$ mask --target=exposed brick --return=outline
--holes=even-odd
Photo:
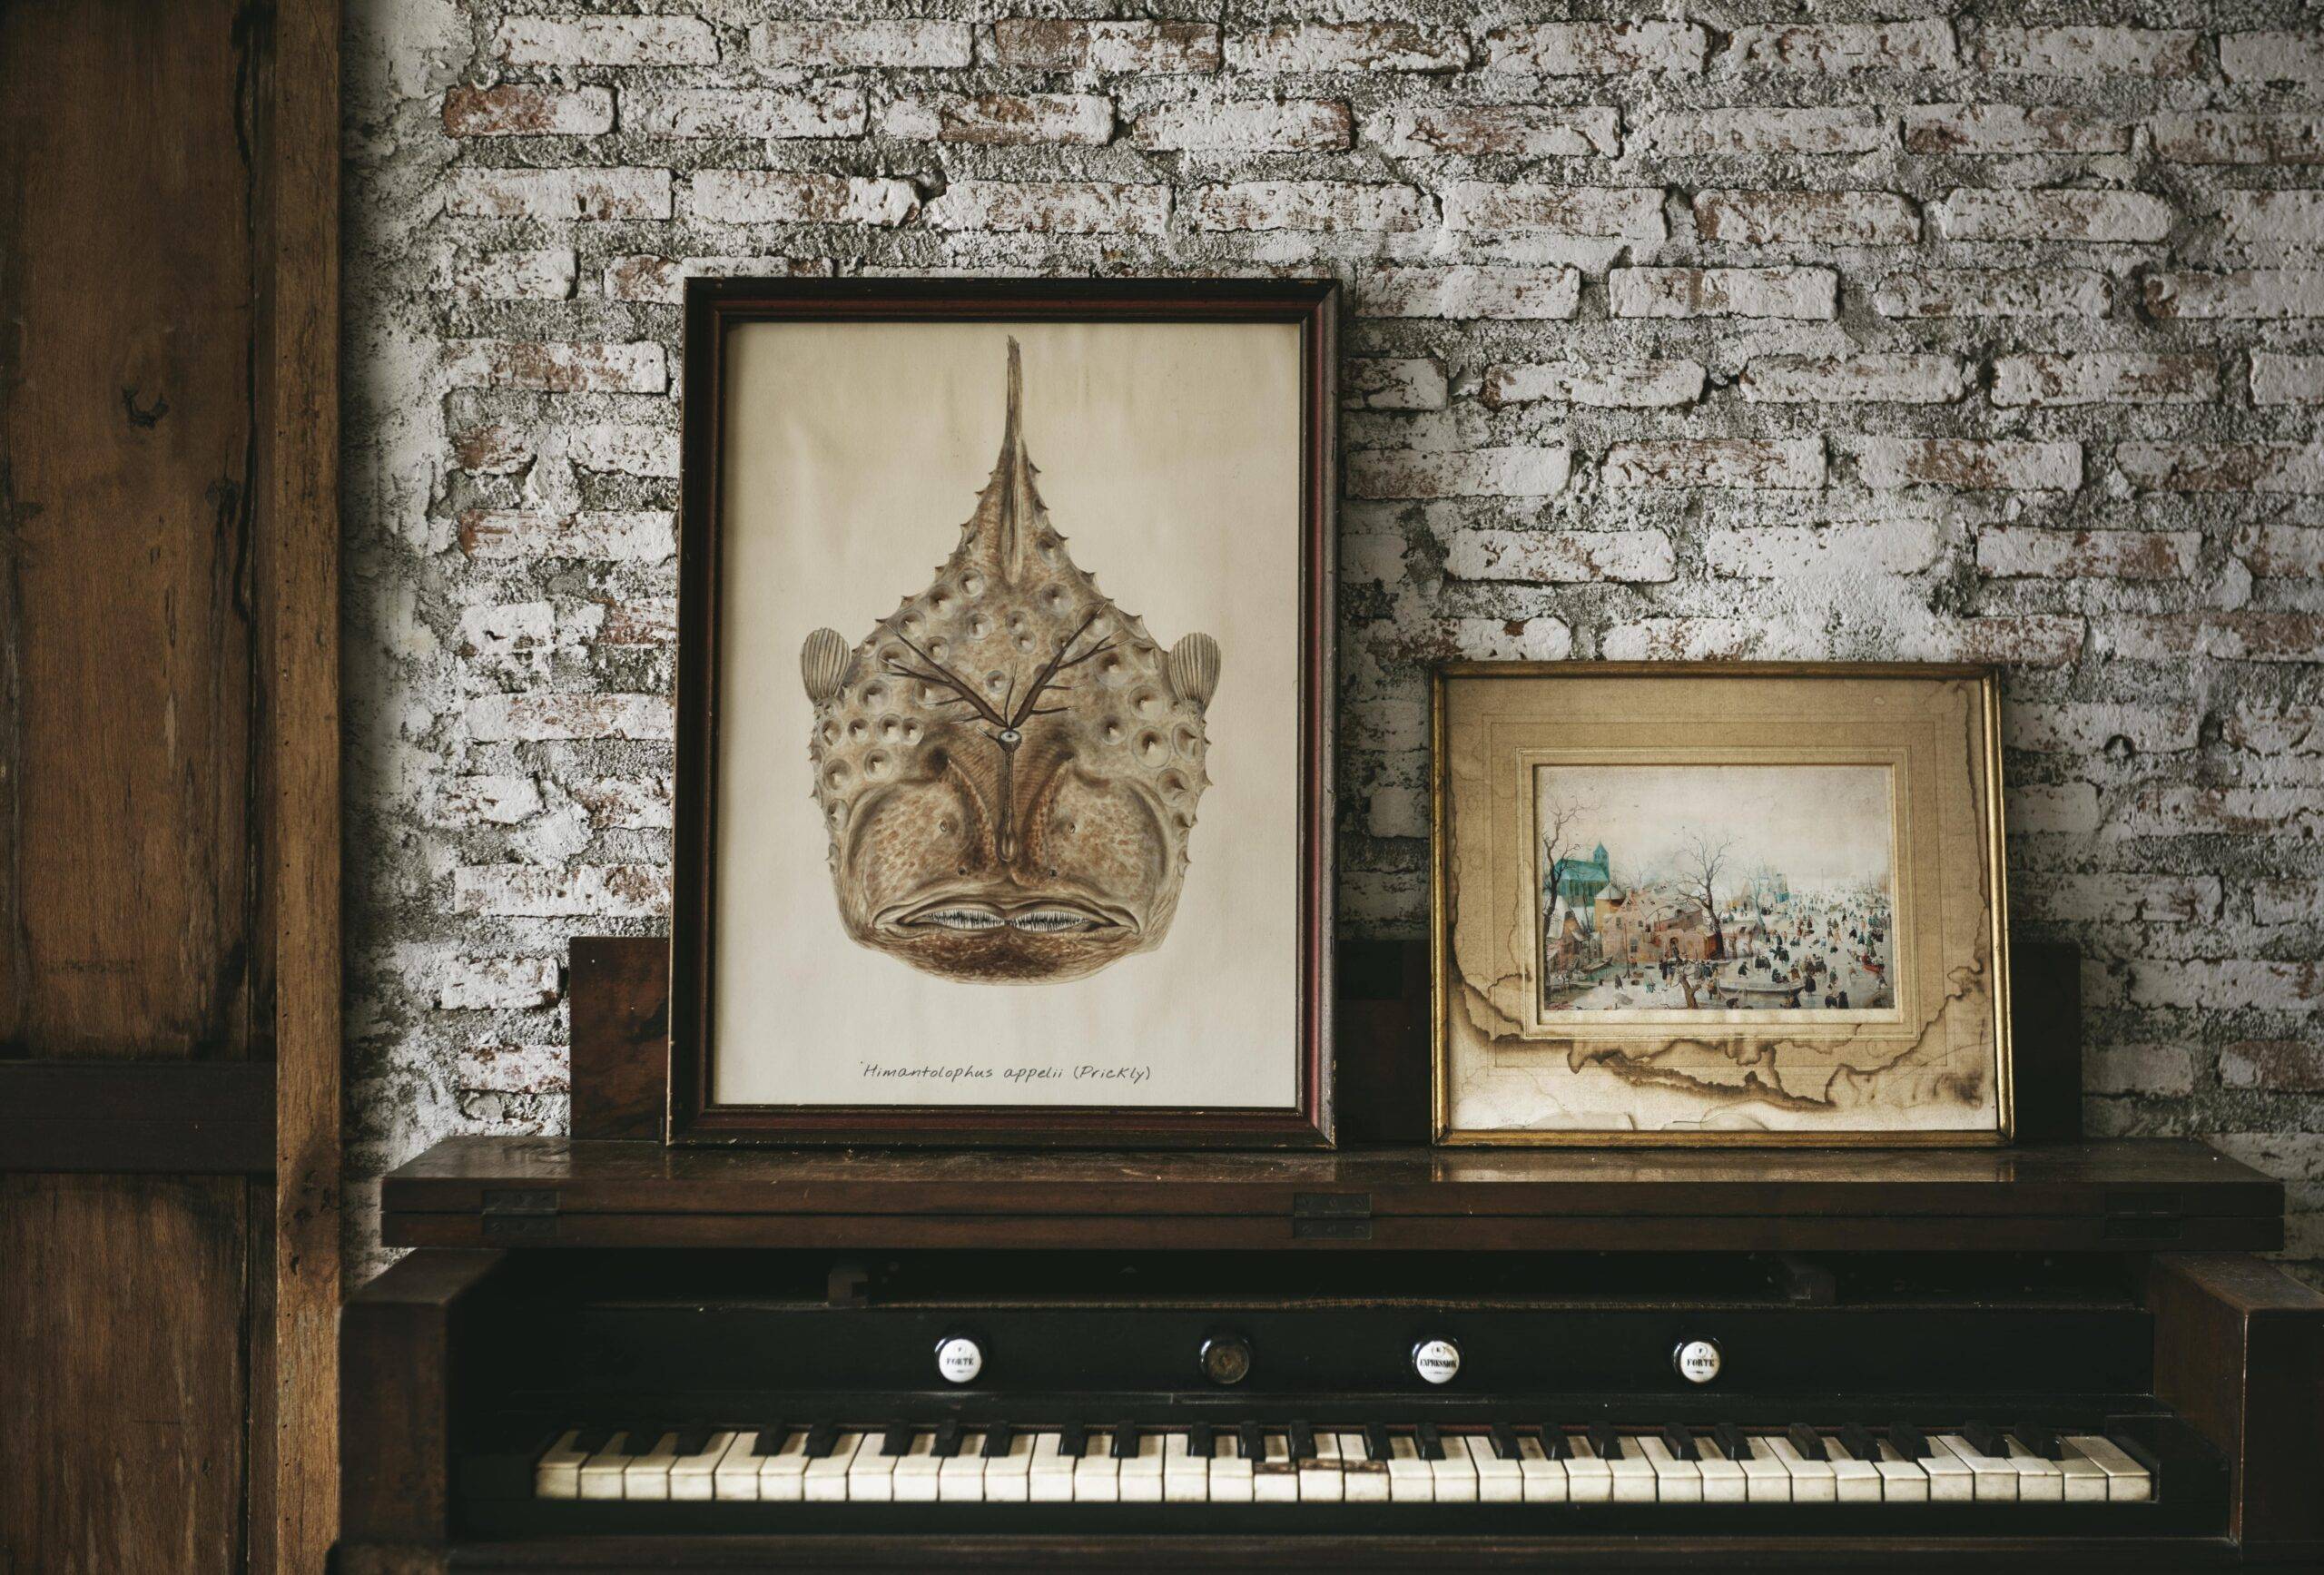
[[[1452,622],[1453,646],[1462,659],[1505,661],[1561,661],[1571,655],[1573,645],[1571,626],[1556,617],[1541,616],[1522,619],[1462,617]]]
[[[937,229],[1088,233],[1159,233],[1167,223],[1171,204],[1171,188],[1162,184],[1119,184],[1092,182],[1019,182],[990,181],[956,181],[923,209],[924,222]]]
[[[495,54],[507,64],[522,66],[559,65],[655,66],[712,64],[719,59],[715,32],[700,18],[674,15],[640,16],[518,16],[503,21],[495,34]]]
[[[1472,156],[1506,153],[1537,157],[1616,156],[1623,150],[1617,110],[1610,106],[1568,107],[1521,105],[1441,105],[1417,107],[1385,116],[1372,133],[1386,153],[1402,156],[1435,153]]]
[[[2103,317],[2111,306],[2111,292],[2106,276],[2094,271],[2075,269],[1918,270],[1889,275],[1874,291],[1874,310],[1888,317],[2068,316]]]
[[[555,957],[479,957],[457,959],[442,973],[435,1003],[439,1009],[464,1010],[535,1010],[555,1005],[560,997],[560,965]]]
[[[1544,584],[1605,581],[1647,583],[1672,580],[1675,575],[1675,553],[1669,538],[1660,531],[1529,531],[1475,529],[1453,532],[1447,543],[1445,574],[1455,579]]]
[[[646,778],[600,778],[575,785],[572,791],[575,801],[582,805],[596,829],[668,830],[674,825],[675,787],[673,777],[666,775]]]
[[[2167,239],[2173,221],[2172,210],[2165,200],[2143,193],[2070,189],[2014,190],[1975,190],[1956,189],[1932,210],[1939,233],[1952,240],[2152,242]]]
[[[2143,284],[2147,310],[2158,318],[2275,319],[2324,316],[2324,270],[2273,269],[2219,273],[2167,273],[2148,276]]]
[[[2200,75],[2204,71],[2201,33],[2085,25],[2024,27],[1986,25],[1976,34],[1975,64],[1984,70],[1999,73],[2049,74],[2073,78],[2124,74],[2167,78]]]
[[[2324,244],[2324,191],[2231,192],[2221,196],[2220,208],[2226,240],[2236,243],[2280,242],[2309,246]]]
[[[939,94],[899,99],[884,113],[881,126],[884,134],[903,140],[1000,145],[1077,144],[1100,146],[1112,140],[1115,111],[1110,98],[1086,94],[980,95]]]
[[[452,779],[437,795],[435,818],[440,823],[463,827],[517,824],[539,814],[545,803],[537,779],[526,774],[470,773]]]
[[[453,903],[456,911],[503,917],[660,917],[667,912],[670,897],[670,872],[665,868],[644,865],[570,865],[554,869],[527,865],[504,864],[455,869]]]
[[[1427,195],[1414,187],[1335,182],[1257,182],[1236,184],[1201,186],[1187,193],[1182,208],[1201,230],[1262,231],[1271,230],[1410,231],[1426,228],[1433,221],[1433,206]]]
[[[1341,390],[1344,402],[1354,407],[1381,409],[1442,409],[1448,401],[1448,384],[1443,366],[1430,359],[1365,358],[1350,359],[1342,363]]]
[[[2166,1009],[2206,1009],[2232,1011],[2248,1008],[2279,1011],[2305,1010],[2324,994],[2324,973],[2317,963],[2288,963],[2243,959],[2163,960],[2140,959],[2132,964],[2128,998],[2133,1006]]]
[[[812,20],[761,23],[750,30],[752,55],[764,64],[781,66],[946,69],[970,66],[973,59],[972,28],[966,23],[900,19],[866,21]]]
[[[600,86],[562,90],[523,84],[504,84],[489,87],[459,86],[448,91],[443,100],[442,121],[446,133],[454,136],[561,135],[593,135],[611,130],[615,117],[612,92]]]
[[[1952,28],[1940,20],[1756,25],[1736,29],[1720,63],[1723,67],[1823,73],[1865,71],[1923,71],[1949,69],[1956,63]]]
[[[1895,575],[1917,574],[1932,566],[1941,553],[1941,541],[1934,521],[1881,521],[1807,527],[1762,526],[1718,529],[1706,533],[1701,543],[1705,568],[1720,578],[1782,579],[1828,572],[1836,567]]]
[[[2183,162],[2211,164],[2309,164],[2324,162],[2324,116],[2209,113],[2160,113],[2150,121],[2153,146],[2160,157]]]
[[[1361,498],[1414,498],[1480,497],[1526,497],[1551,496],[1565,489],[1570,473],[1570,452],[1563,447],[1520,447],[1439,450],[1403,448],[1354,449],[1345,454],[1344,462],[1349,496]]]
[[[1610,310],[1616,317],[1731,317],[1827,320],[1837,315],[1837,274],[1830,269],[1803,268],[1617,268],[1606,276]]]
[[[1234,70],[1256,74],[1303,74],[1348,72],[1449,72],[1460,69],[1468,60],[1467,42],[1457,34],[1400,22],[1308,24],[1275,27],[1231,37],[1226,45],[1226,61]]]
[[[1355,285],[1356,308],[1359,315],[1384,318],[1432,318],[1455,320],[1563,320],[1575,316],[1580,296],[1580,274],[1570,268],[1499,268],[1484,267],[1404,268],[1383,267],[1360,273]]]
[[[2312,923],[2324,916],[2324,885],[2313,877],[2259,881],[2251,889],[2253,920],[2259,924],[2270,926]]]
[[[2142,754],[2179,753],[2194,749],[2199,744],[2202,713],[2196,705],[2157,706],[2074,702],[2049,704],[2017,703],[2004,708],[2004,742],[2011,747],[2039,753],[2075,755],[2100,755],[2111,753],[2117,740]]]
[[[2324,754],[2324,706],[2272,700],[2247,700],[2237,704],[2227,715],[2221,730],[2222,741],[2233,748],[2268,754]]]
[[[2131,138],[2129,126],[2078,106],[2024,106],[2005,104],[1929,104],[1907,107],[1904,113],[1904,143],[1908,152],[1925,154],[1958,153],[1978,155],[2054,153],[2091,154],[2127,153]]]
[[[613,422],[578,424],[566,431],[566,452],[574,463],[585,470],[646,477],[675,477],[679,473],[680,434],[673,428]]]
[[[2208,355],[2092,352],[2083,354],[2045,353],[2001,357],[1995,363],[1991,399],[1999,406],[2048,406],[2102,403],[2163,404],[2201,404],[2216,399],[2220,385],[2217,361]]]
[[[2324,402],[2324,356],[2289,355],[2255,351],[2250,358],[2250,387],[2253,403],[2260,405]]]
[[[458,168],[447,173],[444,188],[445,213],[456,218],[529,219],[551,221],[666,219],[672,214],[672,182],[669,171],[658,169],[554,169],[534,170]]]
[[[1967,490],[2075,490],[2082,483],[2082,456],[2079,443],[1942,438],[1874,438],[1866,439],[1857,456],[1858,477],[1875,489],[1929,486]]]
[[[571,1088],[568,1048],[556,1043],[505,1043],[487,1040],[464,1044],[452,1074],[454,1084],[465,1095],[566,1095]]]
[[[1603,484],[1612,487],[1816,488],[1824,486],[1826,472],[1824,448],[1818,439],[1703,438],[1617,443],[1608,450],[1602,469]]]
[[[491,605],[468,608],[462,613],[458,651],[478,668],[518,675],[544,662],[556,639],[554,609],[547,601],[519,604]]]
[[[675,546],[675,519],[668,512],[558,514],[534,510],[473,509],[459,516],[458,542],[465,554],[477,558],[594,559],[655,563],[673,556]]]
[[[2261,521],[2237,527],[2229,546],[2258,576],[2273,578],[2324,578],[2324,528],[2304,527],[2274,521]]]
[[[694,217],[717,223],[793,223],[893,226],[907,222],[919,209],[918,196],[909,181],[748,170],[708,170],[694,175],[688,184],[688,210]]]
[[[2286,444],[2132,443],[2121,446],[2116,452],[2117,464],[2125,477],[2142,489],[2174,491],[2250,491],[2278,493],[2324,493],[2324,452],[2307,446]]]
[[[1744,398],[1752,402],[1805,403],[1826,402],[1946,403],[1960,398],[1965,387],[1964,363],[1950,356],[1889,353],[1830,357],[1777,356],[1755,359],[1746,367],[1738,384]]]
[[[517,473],[531,464],[536,451],[531,441],[521,430],[507,423],[494,422],[469,428],[455,436],[455,461],[458,468],[474,473],[506,476]]]
[[[1980,533],[1975,556],[1980,573],[1998,577],[2165,579],[2187,577],[2195,568],[2202,539],[2193,531],[2055,530],[2032,527],[1989,527]]]
[[[2324,83],[2324,32],[2302,31],[2257,30],[2222,34],[2218,42],[2221,70],[2230,81]]]
[[[569,247],[484,252],[448,252],[442,262],[438,287],[465,300],[565,300],[573,296],[577,269],[576,252]]]
[[[2097,787],[2086,782],[2049,784],[2009,784],[2004,794],[2005,827],[2011,835],[2046,835],[2087,836],[2095,832],[2102,821]]]
[[[2287,788],[2213,788],[2167,783],[2142,788],[2117,816],[2117,831],[2130,836],[2221,836],[2271,837],[2289,834],[2303,840],[2313,837],[2324,814],[2324,791],[2311,786]]]
[[[468,340],[448,347],[444,370],[452,386],[523,389],[556,392],[595,391],[659,393],[668,383],[667,356],[659,342],[581,343]]]
[[[1698,231],[1707,239],[1749,245],[1787,244],[1905,245],[1918,241],[1921,224],[1913,205],[1901,196],[1886,192],[1705,191],[1694,197],[1693,207]]]
[[[1883,151],[1896,145],[1893,120],[1888,113],[1866,105],[1805,108],[1743,107],[1662,112],[1644,117],[1640,134],[1646,145],[1667,156],[1766,153],[1838,154]]]
[[[669,740],[673,735],[673,714],[669,700],[664,695],[553,692],[480,694],[468,702],[465,714],[470,737],[485,742],[602,739]]]
[[[1689,23],[1640,21],[1619,23],[1549,23],[1495,28],[1484,36],[1491,69],[1551,76],[1620,74],[1643,72],[1692,74],[1703,70],[1708,39],[1703,28]]]
[[[1539,231],[1563,234],[1659,241],[1667,235],[1661,188],[1570,187],[1467,182],[1452,183],[1443,191],[1445,227],[1456,231]]]
[[[779,139],[850,138],[862,135],[867,128],[867,100],[859,89],[814,85],[794,90],[652,87],[625,88],[621,100],[625,128],[649,134],[681,138],[747,137]]]
[[[1090,70],[1108,74],[1181,74],[1215,73],[1221,68],[1223,54],[1218,29],[1208,23],[1059,19],[1021,17],[1003,19],[993,24],[994,55],[1000,64],[1052,70]]]
[[[2218,1070],[2223,1087],[2289,1093],[2313,1093],[2324,1090],[2324,1042],[2285,1040],[2240,1040],[2221,1048]]]
[[[2135,1095],[2148,1097],[2181,1097],[2192,1092],[2196,1073],[2196,1051],[2188,1046],[2172,1044],[2136,1044],[2091,1046],[2083,1070],[2083,1084],[2085,1093]]]
[[[2214,615],[2203,623],[2200,648],[2203,654],[2227,660],[2311,664],[2324,660],[2324,614],[2243,612]]]
[[[2183,876],[2131,871],[2084,874],[2058,874],[2046,877],[2036,894],[2022,901],[2017,911],[2025,918],[2069,920],[2094,920],[2183,924],[2206,922],[2216,917],[2224,901],[2221,883],[2216,876]]]
[[[1545,401],[1605,408],[1662,408],[1691,404],[1702,397],[1707,373],[1701,363],[1681,359],[1624,362],[1595,360],[1528,364],[1495,364],[1486,369],[1480,396],[1486,404],[1496,408]]]
[[[603,278],[605,293],[611,300],[678,304],[683,301],[684,280],[693,277],[780,276],[824,277],[830,273],[830,264],[819,259],[761,255],[673,258],[648,254],[625,254],[609,259]]]
[[[1139,116],[1131,137],[1137,146],[1161,150],[1285,152],[1344,148],[1353,141],[1353,123],[1348,106],[1344,102],[1307,100],[1283,101],[1252,100],[1190,100],[1157,107]]]

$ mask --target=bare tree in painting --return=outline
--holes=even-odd
[[[1553,927],[1561,894],[1559,871],[1561,863],[1579,850],[1578,827],[1592,807],[1544,792],[1537,797],[1536,814],[1542,886],[1547,894],[1543,904],[1541,937],[1544,989],[1561,989],[1569,978],[1568,970],[1551,969],[1550,962],[1560,942]]]
[[[1713,842],[1708,832],[1697,831],[1687,833],[1685,849],[1680,856],[1679,877],[1687,896],[1701,908],[1711,930],[1708,958],[1723,958],[1727,955],[1715,889],[1733,842],[1730,837]],[[1689,1006],[1694,1003],[1689,990]]]

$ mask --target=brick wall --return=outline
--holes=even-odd
[[[1831,7],[1687,5],[1629,25],[1433,0],[1063,20],[998,0],[906,19],[876,4],[829,19],[715,0],[638,15],[587,5],[350,0],[348,557],[355,1171],[369,1176],[453,1130],[556,1130],[565,1110],[559,957],[573,933],[657,930],[667,901],[679,291],[692,272],[1330,273],[1345,280],[1342,915],[1350,930],[1417,935],[1425,920],[1425,664],[1461,656],[1967,658],[2008,663],[2012,891],[2025,928],[2085,950],[2088,1120],[2099,1133],[2199,1133],[2295,1182],[2292,1256],[2324,1260],[2324,1041],[2316,1020],[2324,782],[2324,33],[2290,3]],[[359,1198],[355,1247],[377,1239]]]

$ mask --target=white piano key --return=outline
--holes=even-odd
[[[1519,1437],[1519,1462],[1523,1501],[1537,1503],[1567,1501],[1568,1494],[1565,1462],[1550,1458],[1540,1438],[1529,1433]]]
[[[1790,1477],[1791,1499],[1796,1503],[1836,1502],[1837,1497],[1835,1473],[1831,1462],[1808,1460],[1800,1454],[1787,1439],[1768,1435],[1758,1441],[1782,1464]]]
[[[1038,1437],[1025,1431],[1013,1431],[1006,1453],[981,1461],[981,1496],[986,1502],[1026,1502],[1030,1497],[1030,1470]]]
[[[1462,1435],[1446,1433],[1439,1437],[1443,1452],[1443,1458],[1427,1462],[1431,1471],[1433,1499],[1439,1502],[1474,1502],[1478,1497],[1478,1475]]]
[[[1141,1431],[1134,1455],[1119,1462],[1119,1496],[1122,1502],[1160,1502],[1164,1495],[1163,1472],[1165,1435],[1152,1431]]]
[[[1881,1476],[1876,1464],[1868,1460],[1857,1458],[1836,1435],[1825,1434],[1822,1439],[1829,1464],[1833,1469],[1837,1502],[1880,1502],[1883,1498]]]
[[[1640,1452],[1654,1473],[1657,1502],[1701,1502],[1704,1497],[1703,1475],[1696,1463],[1675,1456],[1662,1437],[1642,1433],[1629,1440],[1630,1447]]]
[[[830,1455],[807,1461],[802,1474],[802,1497],[808,1501],[844,1501],[849,1498],[848,1477],[855,1455],[869,1441],[869,1447],[876,1451],[879,1437],[858,1432],[839,1433]],[[763,1470],[762,1475],[762,1498],[767,1497],[767,1482]]]
[[[2109,1478],[2103,1468],[2092,1459],[2070,1447],[2063,1447],[2060,1460],[2055,1462],[2061,1473],[2063,1501],[2075,1502],[2103,1501],[2109,1497]]]
[[[1341,1463],[1343,1498],[1347,1501],[1385,1502],[1391,1495],[1387,1462],[1371,1458],[1364,1436],[1359,1432],[1343,1432],[1334,1435]]]
[[[643,1453],[633,1454],[623,1469],[623,1497],[628,1501],[666,1501],[669,1497],[669,1473],[675,1458],[675,1432],[667,1431],[657,1435]]]
[[[865,1432],[851,1462],[845,1479],[848,1501],[891,1502],[893,1496],[893,1472],[900,1457],[886,1454],[884,1432]]]
[[[1390,1436],[1388,1463],[1391,1501],[1408,1502],[1433,1501],[1434,1497],[1434,1479],[1432,1463],[1422,1458],[1416,1441],[1411,1434],[1398,1433]]]
[[[632,1454],[627,1446],[629,1433],[618,1432],[612,1435],[604,1446],[581,1465],[578,1473],[578,1496],[584,1500],[621,1500],[624,1496],[624,1470]]]
[[[1637,1437],[1622,1439],[1622,1453],[1606,1459],[1611,1480],[1611,1496],[1614,1502],[1635,1503],[1656,1501],[1657,1474],[1653,1465],[1640,1450]]]
[[[2064,1438],[2063,1442],[2073,1452],[2095,1462],[2108,1477],[2108,1499],[2112,1501],[2142,1501],[2153,1498],[2153,1486],[2151,1475],[2145,1467],[2106,1437],[2081,1433]]]
[[[803,1429],[792,1429],[780,1445],[770,1453],[758,1457],[757,1497],[765,1501],[798,1501],[804,1497],[804,1472],[810,1462],[806,1454],[807,1432]]]
[[[1613,1495],[1613,1482],[1609,1462],[1599,1456],[1588,1437],[1579,1433],[1568,1433],[1565,1438],[1569,1454],[1564,1462],[1570,1501],[1576,1503],[1611,1501]]]
[[[576,1447],[581,1435],[580,1430],[569,1430],[561,1434],[535,1463],[535,1494],[537,1498],[557,1500],[577,1500],[580,1495],[580,1469],[589,1457]]]
[[[938,1474],[938,1499],[950,1502],[979,1502],[984,1500],[983,1481],[985,1462],[981,1453],[987,1435],[981,1431],[966,1431],[961,1436],[958,1452],[941,1462]]]
[[[1477,1498],[1480,1502],[1521,1502],[1524,1497],[1521,1466],[1518,1457],[1502,1458],[1498,1453],[1491,1436],[1472,1433],[1461,1439],[1467,1446],[1477,1480]],[[1452,1440],[1447,1438],[1448,1450]]]
[[[1932,1445],[1947,1449],[1969,1469],[1973,1475],[1974,1498],[1979,1501],[2014,1501],[2017,1495],[2017,1474],[2006,1460],[1984,1455],[1957,1434],[1931,1435]]]
[[[1078,1457],[1064,1453],[1062,1433],[1049,1432],[1035,1434],[1028,1469],[1029,1502],[1070,1502],[1074,1496],[1074,1480],[1078,1467]]]
[[[1256,1502],[1296,1502],[1299,1491],[1297,1465],[1291,1460],[1287,1434],[1265,1432],[1261,1436],[1263,1453],[1253,1462],[1253,1498]]]
[[[1344,1493],[1340,1443],[1337,1434],[1317,1432],[1314,1436],[1315,1456],[1299,1462],[1297,1480],[1300,1502],[1336,1502],[1344,1501]]]
[[[1926,1440],[1931,1453],[1916,1462],[1929,1481],[1929,1497],[1932,1502],[1965,1502],[1974,1499],[1974,1474],[1962,1459],[1933,1435]]]
[[[759,1459],[753,1452],[759,1432],[748,1429],[731,1433],[728,1446],[714,1467],[713,1476],[713,1498],[724,1501],[756,1501],[759,1497]]]
[[[1744,1473],[1747,1501],[1752,1502],[1788,1502],[1791,1498],[1792,1477],[1788,1469],[1769,1447],[1769,1442],[1765,1436],[1745,1435],[1746,1453],[1735,1462]]]
[[[1875,1464],[1881,1476],[1883,1501],[1888,1502],[1927,1502],[1932,1498],[1930,1477],[1920,1464],[1906,1459],[1892,1442],[1883,1439],[1876,1442]]]
[[[668,1472],[668,1497],[674,1501],[698,1501],[714,1499],[714,1472],[737,1435],[729,1431],[711,1433],[701,1450],[690,1455],[679,1455],[673,1461]]]
[[[1208,1472],[1209,1501],[1220,1503],[1248,1503],[1254,1501],[1254,1462],[1243,1455],[1237,1438],[1233,1433],[1220,1432],[1213,1438],[1213,1452]]]
[[[1195,1455],[1189,1433],[1173,1432],[1162,1436],[1162,1491],[1165,1502],[1197,1503],[1208,1501],[1210,1461],[1206,1455]]]
[[[1703,1498],[1706,1502],[1731,1503],[1748,1501],[1748,1476],[1739,1463],[1728,1458],[1713,1439],[1699,1435],[1695,1439],[1699,1458],[1696,1463],[1702,1481]]]
[[[2063,1498],[2063,1477],[2060,1464],[2037,1455],[2014,1437],[2004,1440],[2008,1461],[2018,1474],[2018,1499],[2026,1501],[2062,1501]]]
[[[891,1497],[897,1501],[934,1502],[939,1496],[939,1478],[944,1461],[934,1454],[935,1435],[932,1431],[915,1433],[904,1455],[894,1458]]]
[[[1076,1464],[1073,1475],[1073,1502],[1119,1502],[1119,1463],[1111,1457],[1113,1435],[1109,1430],[1089,1432],[1082,1456]]]

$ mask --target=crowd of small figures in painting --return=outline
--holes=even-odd
[[[1777,882],[1712,909],[1672,888],[1608,886],[1585,905],[1552,897],[1545,931],[1542,1003],[1550,1010],[1697,1010],[1798,1009],[1876,1010],[1893,1007],[1890,910],[1886,893],[1858,890],[1797,893]]]

